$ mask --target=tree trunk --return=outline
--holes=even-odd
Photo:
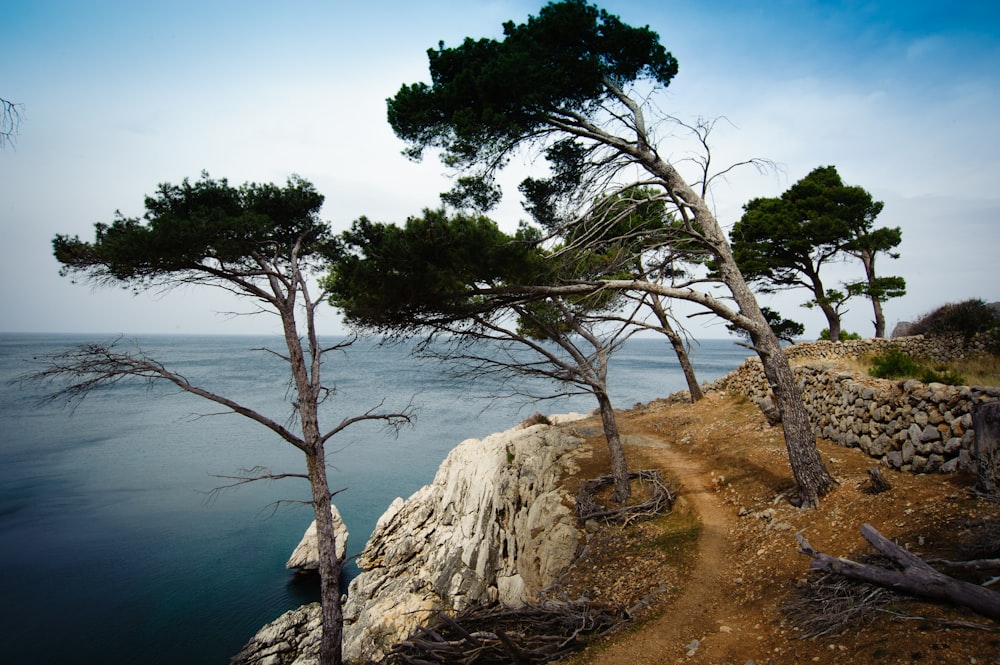
[[[819,301],[819,306],[826,318],[828,323],[829,339],[834,342],[839,342],[841,337],[841,322],[840,317],[835,308],[825,301]]]
[[[652,301],[651,306],[663,332],[669,340],[681,367],[687,384],[692,404],[703,398],[703,393],[699,384],[682,337],[672,327],[666,312],[663,308],[660,298],[654,294],[650,294]]]
[[[321,587],[322,629],[318,665],[341,665],[343,621],[340,590],[340,576],[342,563],[336,555],[336,534],[332,516],[331,495],[328,482],[324,447],[319,427],[318,410],[320,383],[317,350],[314,339],[308,348],[310,362],[306,363],[306,356],[296,325],[293,296],[282,302],[285,307],[281,312],[285,339],[297,395],[298,415],[301,425],[313,505],[317,528],[318,565]]]
[[[869,287],[869,293],[874,315],[875,338],[881,338],[885,337],[885,321],[881,301],[874,287],[876,279],[874,265],[874,257],[871,252],[866,250],[861,252],[860,257],[866,272],[866,277]]]
[[[611,473],[615,483],[615,490],[612,496],[612,501],[623,504],[631,495],[630,481],[623,446],[617,424],[616,418],[612,404],[606,392],[595,391],[595,395],[599,403],[599,407],[611,462]]]
[[[704,396],[699,384],[691,362],[690,357],[681,338],[676,332],[671,330],[667,334],[678,360],[685,378],[692,403],[698,402]]]
[[[765,321],[763,335],[750,334],[762,362],[763,370],[775,397],[776,405],[780,413],[786,448],[790,464],[798,489],[798,505],[804,508],[817,507],[819,498],[833,488],[836,482],[827,470],[816,446],[816,438],[804,404],[801,388],[792,371],[785,354],[776,338]]]
[[[695,193],[674,168],[657,157],[656,162],[648,167],[663,178],[667,188],[693,211],[695,220],[708,240],[715,255],[718,272],[731,293],[742,314],[751,321],[749,333],[762,363],[765,374],[775,396],[776,405],[782,415],[782,425],[789,461],[798,489],[799,504],[803,507],[816,507],[820,498],[836,485],[822,461],[804,404],[801,388],[795,379],[787,358],[737,265],[730,246],[718,222],[702,198]]]
[[[316,453],[306,456],[312,493],[315,517],[317,524],[317,539],[319,559],[318,569],[321,585],[322,631],[319,658],[320,665],[342,665],[342,644],[343,622],[340,588],[340,579],[342,564],[336,553],[336,538],[332,515],[331,496],[326,473],[325,456],[322,446],[317,446]]]
[[[989,496],[998,496],[998,462],[1000,462],[1000,402],[991,402],[977,405],[973,411],[973,426],[975,437],[975,450],[977,461],[977,474],[976,489]]]

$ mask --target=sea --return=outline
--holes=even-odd
[[[312,519],[304,480],[264,481],[218,490],[246,473],[303,473],[303,454],[265,428],[168,385],[124,382],[95,391],[77,405],[40,403],[55,386],[17,380],[38,369],[41,358],[91,341],[137,347],[192,383],[233,398],[281,422],[290,422],[292,396],[285,362],[271,351],[282,352],[282,338],[243,336],[119,336],[52,334],[0,334],[0,663],[136,665],[224,665],[258,629],[287,610],[319,598],[317,580],[286,570],[284,564]],[[450,365],[414,357],[411,346],[364,339],[329,355],[323,371],[332,393],[323,405],[322,422],[328,427],[370,410],[414,410],[414,423],[395,434],[373,424],[350,427],[327,443],[331,490],[351,534],[348,554],[361,551],[377,520],[396,496],[406,497],[430,481],[448,452],[462,440],[504,430],[535,413],[589,412],[597,405],[592,396],[582,395],[548,401],[502,396],[501,387],[457,378]],[[666,338],[633,338],[611,359],[609,383],[615,405],[624,409],[686,388],[683,376]],[[751,352],[729,340],[703,340],[691,348],[699,381],[712,381],[738,366]],[[519,393],[553,392],[553,386],[538,384]],[[343,582],[358,574],[352,563]]]

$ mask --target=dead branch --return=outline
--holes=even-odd
[[[438,665],[475,663],[479,665],[537,664],[559,659],[581,648],[591,640],[607,634],[626,620],[621,612],[582,602],[548,602],[515,608],[498,605],[477,605],[452,616],[440,613],[426,625],[420,627],[407,639],[395,646],[385,661],[389,665]]]
[[[861,528],[861,534],[872,546],[891,561],[895,568],[859,563],[843,558],[838,558],[816,551],[801,534],[797,535],[800,545],[799,551],[812,557],[811,569],[840,575],[846,578],[866,582],[905,594],[968,608],[991,619],[1000,620],[1000,593],[981,586],[956,579],[938,571],[920,558],[886,538],[870,525],[864,524]]]
[[[615,508],[608,508],[597,501],[596,493],[599,488],[615,484],[611,474],[582,482],[577,495],[576,506],[579,521],[586,521],[590,519],[602,519],[608,522],[618,522],[627,523],[645,517],[650,517],[671,511],[676,495],[676,488],[671,487],[663,478],[657,469],[637,471],[629,473],[630,480],[639,479],[648,490],[648,499],[642,503],[622,506]]]
[[[869,478],[868,481],[860,483],[859,486],[864,492],[875,495],[890,490],[892,486],[883,474],[881,467],[877,466],[868,469],[867,474]]]
[[[861,630],[875,621],[899,597],[892,590],[846,578],[833,573],[824,573],[809,579],[782,608],[784,614],[801,629],[803,638],[810,638],[839,635],[851,630]]]
[[[14,145],[16,136],[18,132],[21,119],[22,104],[10,101],[0,97],[0,148]]]

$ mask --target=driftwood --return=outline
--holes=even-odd
[[[436,618],[392,649],[385,662],[393,665],[460,665],[507,665],[512,663],[520,665],[543,663],[562,658],[585,645],[591,639],[605,635],[626,620],[622,613],[583,602],[567,603],[546,603],[514,608],[497,605],[472,607],[454,616],[438,613]]]
[[[816,551],[801,534],[797,536],[800,544],[799,551],[813,558],[810,569],[838,574],[847,578],[885,587],[897,592],[965,607],[994,620],[1000,620],[1000,593],[978,585],[956,579],[940,572],[918,557],[886,538],[870,525],[864,524],[861,528],[861,534],[871,545],[899,568],[894,569],[851,561],[843,558],[838,558]]]
[[[1000,402],[992,402],[978,405],[973,409],[973,426],[975,434],[975,447],[977,462],[977,479],[975,489],[981,496],[996,498],[1000,496],[1000,480],[998,480],[998,465],[1000,465]]]
[[[881,467],[877,466],[868,469],[867,474],[869,478],[867,482],[862,489],[866,492],[872,494],[878,494],[890,490],[892,486],[883,474]]]
[[[613,485],[614,481],[613,477],[608,475],[584,481],[579,489],[576,500],[576,508],[578,519],[582,522],[592,519],[600,519],[610,522],[628,522],[641,517],[652,516],[669,512],[672,508],[676,492],[663,478],[658,469],[629,472],[630,480],[639,479],[648,489],[648,499],[641,503],[609,508],[599,503],[596,498],[596,492],[602,487]]]

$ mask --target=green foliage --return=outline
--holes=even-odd
[[[94,242],[81,241],[78,237],[58,235],[53,239],[53,249],[63,274],[80,274],[88,278],[135,286],[171,279],[181,280],[196,274],[204,274],[207,266],[256,274],[261,269],[254,256],[284,254],[302,240],[299,257],[322,256],[328,251],[330,238],[327,225],[319,220],[318,215],[324,199],[309,182],[297,177],[290,178],[285,186],[249,183],[237,188],[230,186],[226,179],[214,180],[204,173],[199,181],[192,183],[186,179],[179,185],[161,184],[154,196],[145,198],[146,214],[141,218],[129,218],[117,213],[112,224],[96,223]]]
[[[839,341],[858,340],[862,339],[861,334],[854,332],[848,332],[844,330],[840,330]],[[827,327],[821,330],[819,340],[830,340],[830,331]]]
[[[941,383],[951,385],[965,385],[965,379],[961,374],[944,366],[939,366],[934,368],[928,367],[895,347],[882,354],[871,359],[872,366],[869,372],[872,377],[891,379],[902,378],[914,378],[926,383]]]
[[[947,304],[923,316],[914,323],[911,329],[911,334],[934,335],[960,334],[967,342],[979,333],[1000,332],[1000,314],[981,299],[971,299],[962,302]]]
[[[780,340],[786,341],[790,343],[794,343],[796,338],[800,337],[804,334],[805,330],[804,326],[800,323],[793,320],[784,318],[779,312],[767,307],[762,307],[761,311],[775,335]],[[727,324],[727,329],[731,332],[735,333],[745,338],[749,339],[750,335],[746,330],[739,328],[732,324]]]
[[[663,48],[655,31],[627,26],[615,16],[579,0],[550,3],[524,24],[504,23],[502,40],[466,38],[460,46],[446,48],[443,42],[428,52],[431,83],[405,84],[388,102],[388,120],[396,135],[408,143],[407,154],[417,160],[428,147],[441,149],[445,163],[458,169],[484,164],[482,178],[490,181],[489,172],[503,165],[522,142],[536,140],[553,118],[575,113],[589,118],[598,112],[600,103],[611,95],[607,82],[620,86],[644,78],[667,86],[677,71],[677,61]],[[566,150],[567,163],[573,163],[573,148],[565,144],[550,150]],[[463,197],[459,191],[452,203]]]
[[[904,278],[897,276],[877,277],[870,282],[866,281],[853,282],[845,285],[849,296],[861,296],[874,297],[882,301],[903,296],[906,292],[906,284]]]
[[[362,217],[341,235],[338,259],[323,285],[331,292],[330,303],[341,309],[348,321],[364,327],[405,329],[436,317],[453,320],[490,308],[477,294],[478,289],[501,284],[533,284],[549,278],[550,266],[537,246],[537,236],[525,228],[515,236],[506,235],[492,220],[482,216],[461,214],[449,217],[443,210],[425,210],[422,216],[409,218],[403,227],[375,222]]]
[[[817,168],[782,194],[780,198],[757,198],[744,205],[744,214],[734,227],[732,233],[733,250],[741,270],[749,281],[758,282],[767,291],[804,287],[814,291],[817,298],[823,297],[818,274],[823,265],[837,258],[855,244],[856,231],[868,231],[884,205],[861,188],[845,186],[834,166]]]
[[[872,377],[889,379],[907,377],[916,377],[922,370],[922,366],[910,356],[897,348],[892,348],[883,354],[873,358],[870,373]]]
[[[744,214],[734,227],[731,234],[734,257],[748,281],[757,283],[764,293],[797,288],[808,289],[812,296],[804,305],[821,307],[832,329],[839,326],[840,309],[849,298],[862,295],[872,298],[876,314],[876,335],[882,332],[881,301],[905,294],[905,281],[900,277],[878,277],[875,273],[875,257],[882,252],[897,258],[893,250],[902,241],[900,228],[873,228],[875,220],[883,208],[883,203],[873,200],[871,195],[861,187],[845,185],[834,166],[816,168],[777,198],[760,198],[752,200],[744,206]],[[864,278],[845,284],[844,291],[826,288],[821,279],[826,266],[848,256],[859,258],[865,269]]]

